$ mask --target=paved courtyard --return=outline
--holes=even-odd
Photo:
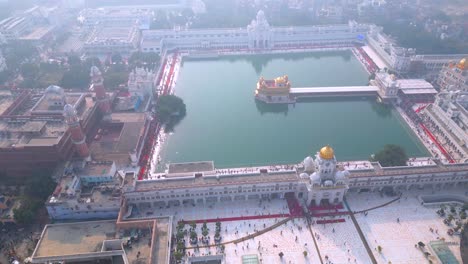
[[[462,264],[459,245],[461,239],[457,236],[448,236],[447,231],[450,227],[443,223],[443,218],[438,216],[436,212],[439,208],[438,206],[432,207],[423,207],[417,197],[420,195],[434,194],[428,187],[427,190],[417,190],[403,191],[401,200],[388,205],[368,212],[367,215],[361,214],[356,214],[355,216],[369,244],[373,251],[378,263],[389,263],[389,262],[402,264],[427,263],[427,260],[420,249],[414,246],[420,241],[427,245],[431,241],[439,239],[444,239],[448,242],[456,242],[448,247]],[[379,193],[366,192],[361,194],[353,193],[348,193],[347,196],[348,203],[353,211],[357,211],[372,207],[389,201],[395,197],[384,196]],[[452,188],[435,192],[438,194],[457,194],[464,196],[465,189],[452,187]],[[377,250],[379,245],[382,249],[381,254]]]
[[[294,219],[279,227],[259,236],[236,244],[232,243],[225,245],[225,259],[226,263],[242,263],[242,255],[257,255],[261,263],[320,263],[309,229],[303,219]],[[222,242],[231,241],[246,236],[264,228],[272,225],[285,218],[278,219],[268,219],[244,221],[223,222],[221,226]],[[198,251],[189,248],[188,253],[195,256],[220,254],[219,248],[211,247],[213,248],[202,248]],[[213,237],[215,230],[215,224],[207,224],[210,231],[210,236]],[[201,223],[197,227],[197,233],[201,234]],[[281,251],[285,255],[281,258],[278,256]],[[307,251],[307,257],[304,256],[304,251]]]
[[[327,258],[330,263],[360,263],[364,264],[371,263],[370,258],[366,251],[364,246],[352,221],[348,216],[343,216],[346,222],[342,223],[326,224],[314,224],[312,228],[317,239],[317,243],[325,263],[326,263]],[[319,219],[334,219],[329,217]]]
[[[355,216],[378,263],[427,263],[426,259],[420,249],[414,246],[420,241],[428,245],[430,241],[440,239],[457,244],[448,246],[460,262],[459,237],[447,235],[448,226],[443,223],[443,218],[436,214],[439,206],[423,207],[417,196],[434,194],[431,188],[425,190],[417,190],[403,191],[401,200],[374,210],[368,211],[367,215],[360,213]],[[261,263],[320,263],[320,259],[311,233],[304,218],[296,218],[268,232],[242,242],[225,244],[225,263],[241,263],[244,255],[257,255]],[[151,218],[157,216],[174,215],[174,224],[181,220],[186,221],[238,217],[247,217],[274,214],[290,214],[286,199],[273,199],[271,200],[226,201],[215,203],[200,203],[158,208],[139,208],[132,218]],[[333,217],[312,218],[313,223],[311,227],[322,259],[326,264],[336,263],[372,263],[352,221],[348,215]],[[273,217],[267,219],[223,221],[221,225],[222,243],[227,242],[250,235],[269,227],[287,218],[283,217]],[[353,211],[360,211],[379,206],[396,198],[376,192],[368,192],[362,193],[348,192],[347,201]],[[219,246],[210,248],[188,249],[187,256],[199,256],[221,254]],[[452,188],[434,192],[438,194],[454,194],[465,196],[464,188]],[[208,223],[210,244],[214,244],[215,223]],[[346,221],[341,223],[316,224],[317,220],[331,220],[339,218]],[[197,223],[197,234],[200,239],[202,223]],[[185,246],[190,247],[187,234]],[[379,245],[382,249],[381,254],[377,250]],[[278,257],[280,252],[284,254],[283,258]],[[184,228],[189,230],[189,224]],[[308,256],[303,256],[305,250]]]
[[[264,200],[261,202],[258,200],[236,201],[232,202],[228,201],[214,202],[201,203],[191,204],[185,204],[177,206],[163,207],[162,209],[158,208],[139,208],[138,218],[144,217],[165,216],[174,215],[174,223],[182,220],[186,221],[235,217],[239,217],[274,214],[289,214],[289,211],[286,200],[282,199],[274,199],[270,201]]]

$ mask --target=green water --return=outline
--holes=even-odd
[[[254,90],[258,79],[261,75],[268,79],[287,74],[293,87],[322,86],[367,85],[367,73],[349,51],[298,54],[239,56],[232,56],[211,60],[184,60],[175,90],[176,95],[182,97],[187,107],[187,115],[175,129],[174,133],[168,137],[161,157],[163,163],[214,160],[217,168],[225,167],[287,163],[296,163],[319,150],[323,145],[328,144],[334,148],[338,160],[359,160],[366,159],[387,144],[391,143],[403,146],[410,156],[425,156],[427,152],[422,145],[403,122],[395,111],[377,103],[375,98],[366,98],[328,99],[320,98],[290,105],[265,105],[254,100]]]

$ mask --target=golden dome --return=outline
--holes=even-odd
[[[320,150],[319,154],[322,159],[333,159],[334,155],[334,149],[327,145],[320,149]]]
[[[466,66],[466,58],[462,58],[464,59],[461,59],[457,66],[459,69],[464,70]]]

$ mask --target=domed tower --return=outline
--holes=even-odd
[[[308,190],[306,204],[309,205],[324,205],[337,204],[343,201],[343,198],[348,188],[349,182],[349,173],[345,168],[341,166],[337,169],[337,162],[335,157],[333,148],[327,145],[317,152],[315,162],[310,158],[306,158],[304,161],[304,167],[311,171],[313,170],[309,167],[313,164],[315,165],[315,172],[311,173],[309,177]]]
[[[336,168],[336,159],[335,157],[333,148],[327,145],[320,149],[316,156],[316,171],[320,176],[321,179],[325,180],[329,179],[333,180],[335,174]]]
[[[111,108],[109,99],[106,93],[106,91],[103,82],[103,78],[101,72],[98,67],[94,66],[92,66],[90,71],[91,83],[91,89],[95,92],[97,101],[99,108],[105,115],[109,115],[111,111]]]
[[[86,159],[90,159],[90,152],[88,146],[86,142],[86,137],[83,131],[76,111],[72,105],[66,104],[64,107],[63,115],[67,124],[69,128],[69,132],[73,143],[76,147],[76,149],[80,157]]]

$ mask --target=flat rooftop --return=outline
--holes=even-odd
[[[89,44],[106,42],[115,42],[130,43],[136,35],[136,27],[132,25],[126,26],[112,26],[98,25],[95,29],[90,35],[85,44]]]
[[[2,115],[12,104],[15,100],[15,98],[13,95],[10,91],[3,90],[1,91],[0,92],[0,115]]]
[[[32,113],[39,111],[63,111],[63,106],[58,106],[51,104],[48,100],[50,95],[44,94],[42,98],[40,99],[32,110]],[[78,101],[83,95],[83,93],[66,93],[65,97],[66,99],[66,103],[76,107],[75,105]]]
[[[100,252],[102,247],[103,241],[106,240],[115,238],[116,232],[115,220],[110,221],[86,222],[46,225],[46,226],[33,254],[36,257],[41,257],[64,256],[83,253],[91,253]]]
[[[50,26],[46,27],[38,27],[34,29],[31,33],[20,38],[22,40],[41,40],[47,35],[54,29],[54,26]]]
[[[113,162],[109,161],[105,161],[103,162],[87,162],[83,169],[78,173],[81,175],[89,176],[104,175],[109,174],[112,168]]]
[[[90,147],[93,154],[98,160],[111,160],[115,161],[117,165],[126,165],[129,161],[129,153],[135,150],[141,137],[144,137],[145,127],[145,113],[111,113],[111,122],[107,124],[103,124],[100,129],[109,131],[107,135],[103,135],[99,138],[95,138]]]
[[[158,225],[159,220],[146,223],[144,227],[141,227],[141,223],[128,221],[126,227],[118,225],[115,220],[70,223],[60,224],[50,224],[45,226],[40,239],[32,256],[33,263],[41,263],[53,261],[90,261],[87,263],[94,263],[98,260],[104,258],[111,258],[118,263],[168,263],[167,252],[168,250],[169,232],[170,219],[165,218],[161,218],[161,226]],[[124,245],[133,238],[130,248]],[[156,228],[156,235],[153,237],[152,230]],[[118,258],[127,258],[127,260],[121,259]]]

